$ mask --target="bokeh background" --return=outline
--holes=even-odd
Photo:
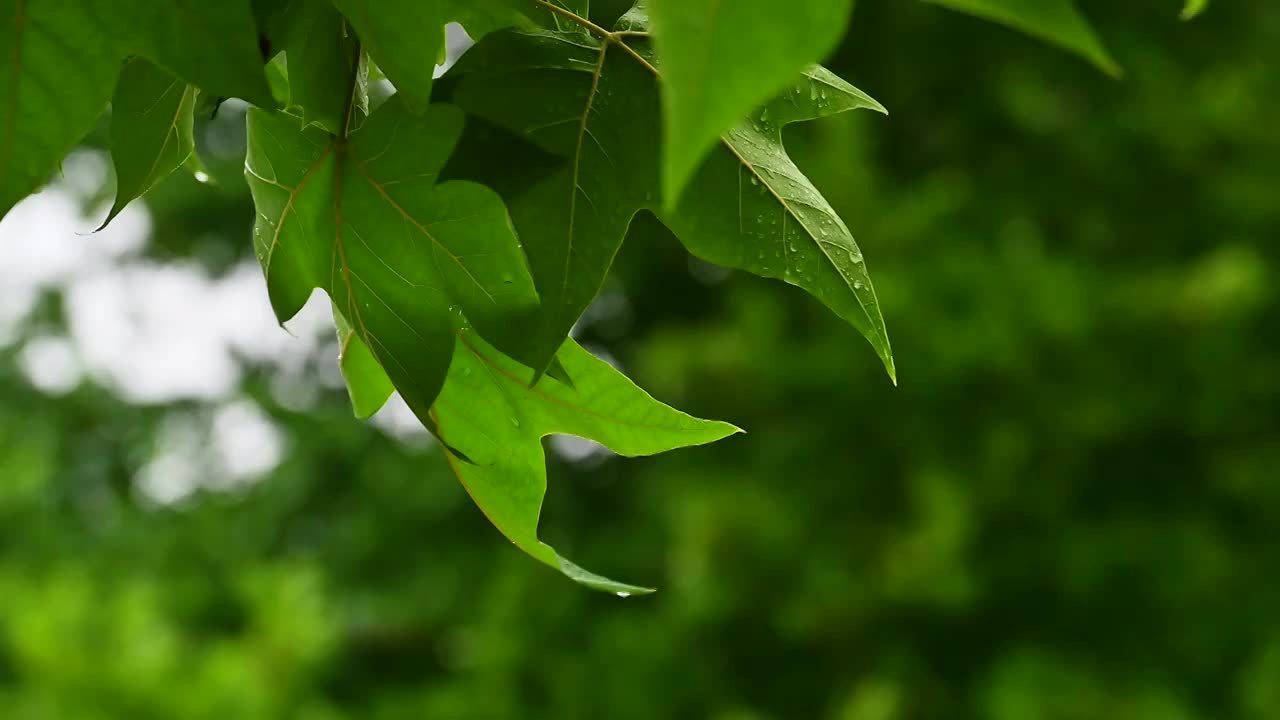
[[[1180,23],[1169,0],[1082,3],[1128,73],[1116,83],[1074,58],[1010,31],[916,2],[864,0],[832,67],[890,107],[890,118],[858,113],[788,129],[791,151],[853,228],[870,262],[896,350],[902,387],[891,387],[867,343],[813,300],[786,286],[690,261],[675,240],[649,228],[626,246],[606,292],[578,329],[582,342],[614,359],[661,400],[745,427],[751,434],[643,461],[609,458],[583,442],[556,441],[542,534],[572,557],[620,579],[659,585],[658,595],[625,600],[585,591],[518,553],[473,508],[429,439],[397,405],[365,424],[350,418],[323,301],[281,331],[271,318],[248,238],[254,213],[240,173],[244,118],[232,104],[198,129],[211,183],[176,176],[94,236],[112,190],[102,130],[66,161],[59,179],[0,223],[0,718],[19,720],[557,718],[1137,720],[1271,720],[1280,714],[1280,4],[1221,0],[1196,22]]]

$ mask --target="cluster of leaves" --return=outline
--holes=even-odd
[[[585,585],[625,595],[647,591],[581,570],[538,540],[535,532],[546,482],[541,437],[566,432],[594,440],[628,456],[714,441],[737,431],[728,424],[697,420],[658,402],[572,340],[568,333],[599,291],[636,213],[650,211],[698,258],[798,285],[860,330],[894,378],[893,354],[863,257],[846,225],[788,156],[781,140],[784,125],[856,109],[884,110],[876,101],[815,63],[835,46],[848,22],[852,0],[765,1],[641,0],[607,29],[592,20],[585,0],[237,0],[200,4],[160,0],[0,0],[0,34],[7,39],[0,81],[0,213],[37,188],[109,104],[118,196],[103,226],[131,201],[193,159],[193,118],[229,96],[250,102],[245,173],[259,214],[253,234],[274,311],[282,322],[296,314],[317,287],[329,295],[342,348],[341,364],[357,416],[369,416],[396,390],[445,448],[450,465],[482,511],[515,545]],[[1114,72],[1115,65],[1069,0],[934,0],[1043,35]],[[448,22],[460,22],[478,43],[439,83],[433,78]],[[396,92],[379,103],[369,79],[387,80]]]

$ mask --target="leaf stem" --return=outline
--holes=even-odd
[[[569,10],[546,0],[530,0],[534,4],[543,8],[580,26],[607,42],[619,46],[626,52],[655,75],[660,76],[657,68],[639,53],[624,42],[623,38],[630,37],[639,37],[648,38],[651,34],[641,31],[616,31],[612,32]]]

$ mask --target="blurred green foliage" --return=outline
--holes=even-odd
[[[16,368],[20,341],[0,351],[0,719],[673,718],[755,719],[1266,720],[1280,716],[1280,297],[1280,64],[1280,5],[1219,2],[1193,24],[1177,22],[1163,0],[1085,4],[1128,76],[1116,83],[1073,58],[1014,33],[917,3],[864,0],[832,67],[889,106],[889,119],[853,113],[794,129],[788,146],[854,230],[872,265],[899,361],[901,388],[892,388],[856,333],[797,290],[691,263],[675,243],[627,243],[609,294],[581,339],[610,352],[655,396],[701,416],[727,419],[750,432],[713,446],[640,461],[553,462],[543,535],[576,559],[660,586],[657,596],[625,601],[584,591],[506,546],[468,500],[435,450],[405,445],[351,418],[342,389],[326,388],[313,408],[292,410],[273,400],[264,371],[252,370],[242,392],[258,401],[288,439],[282,464],[258,483],[160,508],[140,497],[134,478],[175,415],[202,413],[201,405],[133,406],[90,382],[61,397],[39,395]],[[169,262],[192,257],[220,272],[248,253],[252,211],[234,160],[213,155],[220,191],[178,180],[147,196],[156,229],[147,253]],[[59,324],[58,298],[47,297],[36,317],[44,331]]]

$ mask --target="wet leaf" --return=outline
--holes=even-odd
[[[660,191],[658,75],[644,37],[628,37],[634,47],[568,33],[547,30],[498,32],[475,46],[455,68],[458,83],[455,98],[467,110],[564,159],[558,171],[537,174],[521,187],[511,176],[525,164],[510,165],[499,159],[461,170],[502,188],[531,265],[543,304],[517,338],[504,338],[503,349],[523,342],[525,350],[515,356],[543,367],[600,288],[634,214],[644,208],[657,214],[695,256],[785,281],[804,288],[867,336],[893,377],[892,355],[876,296],[861,253],[846,226],[787,156],[779,132],[783,124],[859,108],[882,110],[873,100],[821,68],[812,67],[762,112],[724,134],[693,176],[687,195],[673,210],[665,210]],[[642,29],[643,15],[632,13],[620,20],[620,28]]]
[[[649,0],[646,5],[651,18],[657,53],[662,69],[663,124],[664,132],[662,183],[668,207],[673,207],[700,164],[724,132],[787,85],[807,66],[826,58],[843,35],[852,6],[851,0],[806,0],[802,2],[779,2],[772,0]]]

